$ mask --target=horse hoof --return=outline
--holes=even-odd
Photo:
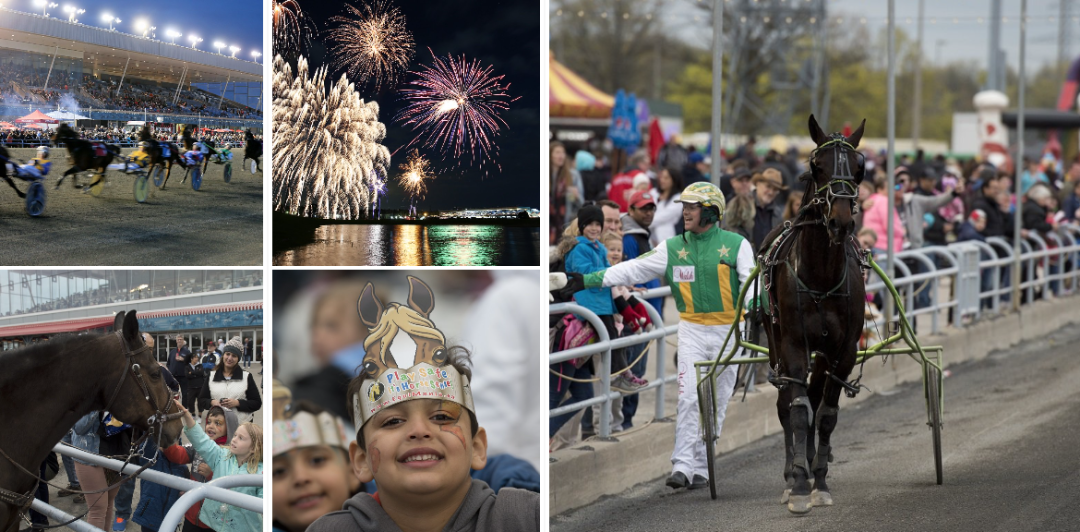
[[[781,504],[787,504],[789,500],[791,489],[785,489],[782,495],[781,500]]]
[[[787,504],[789,512],[798,515],[804,515],[809,513],[813,506],[810,495],[791,495]]]
[[[811,494],[811,501],[813,506],[833,506],[833,500],[830,493],[826,491],[821,491],[814,489]]]

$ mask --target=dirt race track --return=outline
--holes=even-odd
[[[182,185],[183,168],[175,167],[164,191],[150,185],[150,196],[143,205],[136,202],[133,192],[135,177],[113,170],[108,171],[106,186],[98,198],[72,187],[70,175],[59,189],[53,189],[58,179],[69,167],[66,150],[53,148],[53,166],[46,183],[47,199],[44,214],[34,219],[27,214],[25,204],[6,183],[0,181],[0,265],[73,266],[163,265],[261,266],[263,254],[263,172],[253,174],[241,167],[242,149],[234,150],[232,183],[224,183],[222,165],[209,164],[199,192],[192,189],[190,179]],[[34,156],[34,149],[9,149],[11,156],[24,161]],[[27,182],[14,180],[21,191],[26,192]],[[90,183],[89,173],[79,178],[80,185]]]

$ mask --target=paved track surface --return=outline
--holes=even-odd
[[[708,489],[676,492],[664,486],[662,479],[639,485],[624,493],[550,519],[552,532],[744,530],[764,531],[841,530],[878,531],[1080,531],[1080,474],[1076,443],[1080,441],[1080,365],[1077,358],[1080,327],[1069,327],[1031,345],[992,354],[985,360],[951,367],[951,376],[945,379],[944,486],[935,486],[931,442],[920,383],[884,391],[849,409],[841,399],[840,422],[834,435],[830,482],[836,506],[815,508],[807,517],[794,517],[781,505],[783,436],[775,435],[719,458],[718,501],[710,500]]]
[[[59,176],[68,168],[66,151],[54,148],[54,166],[48,178],[46,209],[42,216],[33,219],[25,213],[25,202],[0,180],[0,265],[60,266],[65,265],[100,266],[136,265],[206,265],[211,266],[262,265],[263,197],[263,172],[252,174],[241,167],[242,149],[234,150],[232,183],[223,182],[223,166],[209,164],[200,191],[192,190],[189,180],[182,184],[183,168],[175,167],[164,192],[150,185],[150,197],[145,204],[136,203],[133,193],[134,176],[109,170],[107,185],[99,198],[72,187],[70,175],[58,191],[53,189]],[[24,160],[33,157],[34,149],[12,149],[12,156]],[[80,185],[89,183],[91,178],[87,175],[80,177]],[[16,180],[17,186],[25,193],[26,183]]]

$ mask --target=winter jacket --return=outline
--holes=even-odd
[[[888,199],[884,194],[876,193],[867,199],[872,202],[871,206],[864,211],[863,226],[874,230],[878,237],[879,242],[878,246],[885,250],[887,235],[888,211]],[[894,237],[893,250],[897,252],[902,251],[905,239],[906,231],[898,212],[893,212]]]
[[[663,200],[657,196],[656,210],[653,221],[649,228],[651,233],[650,242],[653,247],[679,233],[678,228],[682,219],[682,205],[679,201],[681,194],[675,193],[667,200]]]
[[[92,411],[81,418],[77,421],[73,428],[72,444],[81,450],[92,453],[97,454],[100,446],[101,416],[99,411]],[[84,465],[94,465],[80,460],[77,458],[72,458],[77,462]]]
[[[212,473],[207,477],[198,472],[199,465],[206,462],[195,450],[190,444],[186,446],[175,444],[166,449],[162,454],[167,460],[177,464],[191,464],[191,470],[189,474],[189,478],[198,482],[209,482],[213,477]],[[227,447],[239,425],[235,411],[227,408],[221,407],[225,414],[226,424],[226,434],[216,439],[215,443]],[[185,512],[185,519],[195,526],[205,529],[210,528],[199,520],[199,515],[203,501],[198,501]],[[204,417],[204,428],[205,426],[205,419],[209,418],[210,411],[209,409]]]
[[[1053,230],[1053,226],[1047,221],[1047,212],[1043,207],[1031,200],[1027,200],[1023,205],[1022,222],[1022,229],[1037,231],[1042,236]]]
[[[982,242],[986,242],[986,237],[977,231],[970,221],[966,221],[960,225],[958,232],[957,241],[971,241],[973,240]]]
[[[651,243],[652,237],[650,230],[643,227],[627,213],[621,215],[623,238],[623,249],[626,260],[633,260],[654,248]],[[653,279],[635,286],[651,289],[661,287],[660,279]],[[663,298],[653,298],[646,301],[661,313]],[[674,232],[670,235],[674,237]]]
[[[769,205],[756,205],[751,245],[753,250],[760,250],[763,242],[772,229],[783,222],[783,214],[784,204],[777,196]]]
[[[1012,218],[1010,214],[1002,211],[995,198],[989,198],[981,191],[975,195],[972,201],[971,210],[981,209],[987,214],[987,221],[986,226],[982,234],[988,237],[998,237],[1011,238],[1012,232]]]
[[[539,493],[511,488],[503,488],[497,496],[485,482],[474,479],[464,500],[444,528],[444,532],[519,532],[540,531],[540,508]],[[324,515],[309,526],[308,532],[353,532],[360,531],[401,532],[400,528],[383,509],[376,494],[360,493],[347,500],[342,510]]]
[[[172,507],[181,495],[183,491],[140,478],[140,495],[138,503],[131,516],[131,520],[147,530],[158,530],[166,514]],[[182,464],[178,464],[159,456],[158,460],[148,469],[184,478],[188,478],[188,469]],[[144,454],[153,455],[154,443],[148,440]],[[144,464],[146,459],[142,459]]]
[[[200,520],[218,532],[260,532],[262,528],[262,515],[257,513],[207,498],[199,514]],[[260,461],[256,471],[251,473],[246,465],[240,464],[232,453],[209,439],[201,427],[196,426],[183,430],[198,454],[203,457],[214,473],[214,477],[220,477],[239,474],[255,474],[262,475],[263,465]],[[263,487],[233,487],[230,490],[263,498]]]
[[[924,238],[923,222],[925,213],[934,213],[941,207],[951,202],[956,196],[952,191],[932,196],[925,196],[908,193],[904,194],[903,201],[905,233],[911,249],[923,248]]]
[[[198,397],[198,405],[201,410],[208,410],[212,405],[212,400],[225,398],[238,399],[239,405],[234,409],[240,423],[253,421],[253,413],[261,408],[262,404],[261,397],[253,376],[238,366],[233,369],[232,378],[226,379],[223,370],[215,371],[202,390]]]
[[[565,271],[586,274],[606,269],[610,266],[607,257],[607,250],[598,242],[591,242],[583,236],[576,237],[578,244],[565,256]],[[599,316],[612,315],[614,311],[614,306],[609,288],[591,288],[574,293],[575,301],[580,305],[592,311]]]

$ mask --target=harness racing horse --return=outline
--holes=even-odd
[[[5,147],[0,146],[0,176],[17,194],[21,198],[25,198],[26,194],[19,190],[12,179],[8,174],[8,163],[15,164],[10,158],[10,154]]]
[[[0,394],[8,403],[0,412],[0,456],[0,531],[12,532],[18,528],[18,517],[33,500],[40,465],[52,448],[80,418],[92,411],[109,411],[118,419],[153,436],[162,449],[176,441],[182,428],[182,421],[152,351],[152,339],[140,333],[135,310],[116,314],[113,333],[64,336],[0,354]]]
[[[368,282],[356,304],[362,322],[369,328],[370,332],[364,343],[367,354],[364,360],[363,371],[373,379],[388,368],[397,368],[401,367],[390,352],[391,344],[404,332],[416,347],[411,363],[407,363],[405,368],[424,362],[437,367],[445,365],[449,358],[444,336],[428,318],[434,306],[434,297],[430,288],[420,279],[408,276],[410,289],[407,307],[391,301],[385,308],[375,294],[373,285]]]
[[[255,138],[249,127],[245,132],[245,139],[244,158],[242,164],[246,164],[247,160],[250,159],[254,161],[256,165],[256,171],[261,171],[260,159],[263,152],[262,142]]]
[[[828,463],[832,459],[831,435],[837,424],[839,395],[844,390],[851,397],[860,390],[858,382],[846,382],[856,363],[858,341],[863,324],[865,293],[859,247],[852,234],[858,209],[857,191],[865,172],[863,156],[856,150],[864,131],[865,120],[849,138],[839,134],[825,136],[812,114],[809,119],[809,132],[817,147],[808,158],[811,170],[800,178],[808,181],[803,205],[795,219],[773,229],[762,244],[763,255],[759,258],[772,311],[765,324],[773,373],[769,380],[780,389],[777,401],[778,416],[785,433],[786,459],[783,472],[787,485],[782,500],[793,514],[805,514],[815,506],[832,506],[832,498],[827,485]]]
[[[94,171],[96,178],[88,187],[92,187],[104,179],[106,169],[116,155],[120,155],[120,146],[80,139],[78,134],[67,124],[60,124],[51,139],[54,146],[58,146],[62,142],[66,147],[69,155],[69,159],[73,166],[62,175],[55,186],[57,190],[68,175],[73,175],[73,185],[78,188],[77,177],[79,172],[86,171]]]
[[[139,133],[139,139],[148,155],[150,160],[148,170],[148,175],[154,177],[154,170],[155,166],[160,164],[163,168],[165,172],[165,177],[161,180],[160,189],[164,190],[165,186],[170,175],[173,164],[179,164],[182,168],[186,168],[178,148],[175,144],[167,142],[161,142],[156,140],[151,133],[148,126],[145,124]],[[169,153],[163,153],[163,149]]]

